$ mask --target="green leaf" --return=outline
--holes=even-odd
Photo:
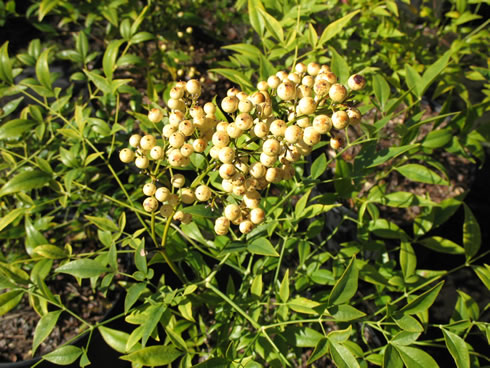
[[[238,44],[227,45],[222,47],[224,49],[228,49],[242,54],[248,58],[252,59],[250,60],[255,60],[258,54],[259,56],[262,52],[256,46],[249,44],[242,43],[238,43]]]
[[[0,218],[0,232],[11,223],[15,221],[16,219],[24,214],[26,210],[25,208],[17,208],[8,212],[4,217]]]
[[[441,289],[445,281],[441,281],[430,289],[417,297],[411,301],[401,309],[402,312],[408,314],[415,314],[420,313],[425,311],[433,304]]]
[[[23,133],[27,131],[31,131],[36,125],[39,125],[39,123],[31,120],[23,119],[14,119],[7,122],[0,127],[0,139],[12,140],[16,140],[20,139]]]
[[[246,91],[250,91],[254,89],[248,78],[242,73],[236,70],[223,68],[214,68],[210,70],[210,72],[214,72],[220,74],[231,81],[241,86],[242,90]]]
[[[130,335],[128,333],[103,326],[99,326],[98,328],[105,342],[113,349],[118,352],[123,354],[128,352],[126,349],[126,345]],[[133,348],[133,350],[137,350],[141,348],[141,344],[137,343]]]
[[[230,367],[230,363],[227,359],[223,358],[212,358],[196,365],[193,365],[193,368],[228,368]],[[262,366],[259,366],[255,367],[254,365],[249,363],[245,366],[248,368],[258,368]]]
[[[6,41],[0,48],[0,79],[8,84],[13,84],[13,78],[12,69],[9,56],[8,53],[8,41]]]
[[[0,316],[4,315],[16,306],[18,305],[21,300],[24,293],[24,291],[20,290],[12,290],[14,291],[9,291],[2,294],[0,294]]]
[[[490,290],[490,266],[486,264],[485,264],[481,266],[477,266],[473,265],[472,267],[477,276],[478,276],[485,286]]]
[[[32,347],[32,355],[34,355],[36,350],[39,346],[50,334],[55,326],[62,311],[61,309],[56,311],[50,312],[41,317],[38,323],[34,332]]]
[[[288,301],[290,295],[289,282],[289,269],[286,269],[286,271],[280,285],[279,292],[279,297],[282,302],[285,303]]]
[[[152,33],[146,32],[139,32],[134,35],[131,38],[130,42],[133,44],[135,44],[151,40],[155,38]]]
[[[312,188],[309,188],[300,199],[296,202],[294,214],[296,219],[301,219],[301,216],[304,211],[305,208],[308,201],[309,196],[312,190]]]
[[[111,94],[112,92],[112,88],[111,84],[107,79],[96,73],[91,71],[85,70],[84,71],[85,75],[86,74],[90,81],[94,83],[96,87],[106,94]]]
[[[311,175],[312,179],[315,179],[321,176],[325,171],[327,167],[327,160],[325,154],[326,153],[323,153],[315,159],[311,166]]]
[[[60,0],[42,0],[39,7],[38,17],[38,21],[41,22],[46,15],[60,3]]]
[[[423,83],[421,87],[421,94],[423,94],[435,79],[446,67],[449,61],[452,51],[448,50],[435,62],[427,68],[422,76]]]
[[[406,66],[405,64],[405,70],[406,80],[407,84],[410,89],[416,96],[420,98],[422,95],[422,90],[424,86],[424,82],[422,78],[415,69],[411,66],[407,64]]]
[[[318,47],[322,47],[324,43],[325,43],[331,39],[341,31],[355,15],[360,12],[360,10],[356,10],[335,21],[331,23],[326,27],[322,33],[318,42]]]
[[[440,129],[429,132],[422,142],[422,146],[428,148],[434,149],[436,148],[440,148],[445,146],[452,141],[454,135],[452,130],[449,126],[448,128]]]
[[[330,353],[335,364],[339,368],[360,368],[359,364],[354,356],[350,350],[343,345],[329,341]]]
[[[481,234],[480,227],[470,208],[463,202],[464,208],[464,213],[463,236],[463,246],[465,250],[466,258],[470,259],[475,256],[478,252],[480,248],[481,244]]]
[[[386,347],[383,358],[383,368],[403,368],[403,362],[399,354],[391,344],[388,344]]]
[[[49,69],[48,61],[50,50],[49,48],[43,51],[37,60],[35,68],[37,78],[42,86],[51,91],[52,87],[51,75]]]
[[[385,106],[390,96],[391,90],[390,92],[390,87],[386,80],[385,79],[381,74],[375,74],[373,77],[373,88],[375,95],[381,106],[382,111],[385,111]]]
[[[264,34],[265,26],[263,19],[260,15],[259,10],[260,9],[264,10],[263,4],[262,4],[260,0],[248,0],[248,10],[250,22],[250,24],[253,28],[260,36],[262,38]]]
[[[425,368],[429,367],[434,368],[439,367],[435,360],[427,353],[420,349],[403,345],[399,345],[393,344],[393,345],[398,352],[400,356],[406,367],[413,368]]]
[[[395,335],[391,341],[392,344],[405,345],[410,345],[414,343],[418,338],[420,336],[421,332],[417,332],[401,331]]]
[[[415,273],[417,262],[416,256],[413,248],[409,242],[403,241],[402,240],[400,249],[399,258],[401,268],[404,279],[406,281]]]
[[[329,306],[328,311],[333,318],[337,322],[346,322],[361,318],[365,316],[366,314],[352,306],[347,304],[341,304],[341,305],[330,307]]]
[[[422,245],[437,252],[449,254],[464,254],[465,251],[463,247],[447,239],[437,236],[433,236],[416,241]]]
[[[431,184],[442,185],[448,185],[449,183],[438,175],[438,174],[426,167],[418,164],[407,164],[400,167],[397,167],[394,169],[410,180],[418,182]]]
[[[152,305],[147,308],[144,313],[145,317],[145,321],[142,325],[142,335],[141,342],[143,346],[145,346],[149,338],[160,321],[161,318],[167,307],[161,303]]]
[[[0,191],[0,197],[10,194],[20,192],[27,192],[33,189],[39,188],[45,185],[51,179],[51,175],[48,174],[40,170],[35,169],[30,171],[25,171],[17,175],[4,184]]]
[[[136,283],[138,284],[133,284],[127,291],[124,304],[124,310],[126,314],[128,313],[130,309],[138,299],[141,294],[142,294],[146,287],[146,284],[142,283]]]
[[[398,313],[394,314],[396,315],[392,315],[392,317],[394,321],[397,325],[399,327],[405,331],[412,332],[422,332],[423,328],[417,320],[413,317],[408,314]]]
[[[343,304],[347,302],[354,296],[357,291],[358,283],[358,276],[359,272],[355,264],[355,255],[350,261],[344,272],[334,286],[329,296],[328,301],[329,305],[339,304]]]
[[[318,313],[314,308],[320,307],[320,303],[303,297],[297,297],[294,299],[290,300],[287,304],[287,306],[296,312],[301,313],[318,315]]]
[[[420,146],[417,144],[413,144],[411,145],[406,145],[399,147],[393,147],[385,148],[379,151],[374,158],[367,168],[371,168],[382,164],[389,160],[398,156],[414,148]]]
[[[369,226],[369,231],[374,233],[377,236],[390,239],[406,239],[407,237],[406,233],[395,224],[385,219],[380,218],[374,221],[370,221]]]
[[[64,249],[61,248],[57,246],[48,244],[47,244],[37,246],[33,249],[33,253],[45,258],[52,259],[62,259],[67,257],[67,254]]]
[[[268,256],[271,256],[278,257],[279,255],[272,244],[271,243],[267,238],[264,237],[253,240],[251,243],[248,244],[247,249],[250,253]]]
[[[282,27],[280,23],[275,18],[265,11],[265,9],[261,8],[257,8],[257,9],[259,13],[264,19],[263,24],[264,22],[265,26],[275,39],[281,43],[281,44],[284,43],[284,32]]]
[[[125,40],[113,40],[108,44],[104,53],[103,60],[103,70],[106,77],[109,83],[112,83],[113,72],[115,68],[116,60],[119,52],[119,48],[124,41]]]
[[[119,231],[119,229],[117,225],[110,219],[104,217],[100,217],[85,215],[84,217],[93,224],[97,226],[99,229],[104,230],[111,232],[115,232]]]
[[[470,368],[470,358],[468,349],[466,344],[464,340],[459,336],[449,331],[442,329],[443,334],[446,345],[456,364],[458,368]]]
[[[43,356],[43,358],[47,360],[52,363],[60,365],[68,365],[76,361],[76,360],[82,353],[82,349],[78,347],[71,345],[67,345],[59,348],[54,351]]]
[[[327,354],[329,349],[328,341],[329,340],[325,338],[321,338],[317,343],[313,352],[309,358],[307,364],[308,365],[312,364],[315,361],[321,358]]]
[[[260,298],[262,294],[263,284],[262,278],[262,274],[259,274],[254,277],[250,290],[251,294],[259,298]]]
[[[135,351],[127,355],[121,356],[120,359],[126,360],[136,364],[153,367],[155,366],[166,365],[171,363],[181,355],[184,354],[172,346],[159,346],[154,346],[146,347],[142,349]]]
[[[345,84],[350,76],[350,69],[349,65],[344,57],[339,54],[333,47],[330,47],[330,51],[332,55],[331,66],[332,72],[338,77],[339,83]]]
[[[105,272],[111,271],[109,269],[97,261],[95,260],[85,258],[73,261],[66,263],[59,267],[55,270],[56,272],[69,274],[75,277],[84,278],[89,278],[98,276]]]

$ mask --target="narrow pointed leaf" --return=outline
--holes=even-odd
[[[438,295],[445,281],[442,281],[427,291],[422,294],[418,296],[402,308],[401,311],[407,314],[414,314],[426,311],[434,302]]]
[[[344,272],[340,278],[334,286],[330,294],[328,302],[330,305],[335,304],[342,304],[346,303],[354,296],[357,291],[358,283],[358,276],[359,272],[355,264],[355,257],[353,257],[346,268]]]
[[[459,336],[452,332],[442,329],[443,334],[446,345],[456,364],[457,368],[470,368],[470,358],[468,349],[466,344],[464,340]]]
[[[465,251],[467,260],[471,258],[477,254],[480,248],[481,244],[481,234],[480,227],[477,221],[470,208],[464,203],[464,213],[463,236],[463,244]]]
[[[126,360],[136,364],[153,367],[156,366],[166,365],[171,363],[184,353],[171,346],[150,346],[120,357],[120,359]]]
[[[354,356],[351,351],[344,346],[345,345],[330,342],[330,353],[335,364],[339,368],[360,368],[359,364]]]
[[[32,349],[32,355],[34,355],[36,350],[39,346],[49,335],[52,331],[55,326],[62,311],[61,309],[56,311],[50,312],[41,317],[37,325],[34,333]]]
[[[417,164],[407,164],[400,167],[395,168],[396,170],[408,179],[414,181],[424,183],[440,185],[448,185],[448,182],[445,180],[432,170],[424,166]]]
[[[45,49],[41,54],[37,60],[35,69],[37,78],[42,86],[49,90],[53,89],[52,88],[51,77],[49,69],[48,61],[50,49]]]
[[[8,53],[8,42],[7,40],[0,48],[0,80],[1,80],[9,84],[13,84],[13,78],[12,69]]]
[[[68,346],[63,346],[59,348],[54,351],[43,356],[43,358],[47,360],[52,363],[60,365],[68,365],[76,361],[82,353],[82,349],[78,347],[71,345],[66,345]]]
[[[321,47],[323,44],[331,39],[341,31],[348,23],[352,18],[360,12],[360,10],[356,10],[335,21],[331,23],[326,27],[322,33],[318,42],[318,46]]]
[[[0,190],[0,197],[10,194],[20,192],[27,192],[33,189],[41,187],[48,183],[52,176],[40,170],[35,169],[31,171],[25,171],[17,175],[8,181]]]
[[[105,272],[111,271],[109,269],[97,261],[90,259],[81,259],[69,262],[57,268],[55,271],[61,273],[66,273],[71,275],[75,277],[85,278],[89,278],[98,276]]]
[[[24,293],[22,290],[12,290],[14,291],[9,291],[2,294],[0,294],[0,316],[1,316],[5,314],[15,307],[21,300]]]
[[[398,345],[394,344],[394,345],[406,367],[413,368],[428,368],[426,367],[434,368],[439,367],[435,360],[427,353],[421,349],[408,346]]]

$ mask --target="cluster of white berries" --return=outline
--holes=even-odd
[[[168,106],[170,110],[159,140],[152,135],[141,136],[136,134],[130,137],[129,143],[135,150],[127,148],[120,151],[120,158],[124,163],[134,162],[137,167],[148,172],[152,178],[157,176],[154,171],[163,168],[171,168],[170,188],[157,187],[154,180],[143,187],[143,192],[147,196],[143,203],[144,209],[149,212],[156,211],[160,205],[160,214],[164,217],[187,223],[193,218],[178,208],[198,202],[210,203],[222,207],[222,215],[215,220],[214,230],[219,235],[225,235],[233,224],[238,226],[241,233],[248,233],[257,225],[264,221],[265,212],[261,207],[261,192],[270,185],[292,178],[295,174],[294,163],[311,153],[313,146],[320,142],[323,136],[329,136],[331,148],[338,149],[342,144],[341,137],[334,132],[361,121],[361,112],[347,102],[351,92],[362,89],[367,81],[361,75],[355,74],[348,79],[347,87],[339,83],[336,76],[327,65],[298,63],[292,73],[281,71],[256,85],[258,90],[250,95],[235,88],[229,89],[225,98],[221,102],[221,109],[230,117],[232,121],[218,121],[216,114],[217,107],[211,101],[201,106],[196,103],[201,93],[201,83],[193,79],[186,82],[178,82],[170,92]],[[208,161],[205,167],[195,168],[198,180],[185,188],[185,177],[174,170],[191,166],[191,156],[199,153]],[[154,108],[148,112],[148,119],[157,125],[164,117],[162,109]],[[213,170],[218,172],[220,179],[210,184]]]

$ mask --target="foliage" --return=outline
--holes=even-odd
[[[446,1],[434,7],[426,1],[417,9],[407,2],[361,0],[352,2],[238,0],[233,10],[225,2],[93,1],[81,2],[38,0],[21,14],[14,1],[0,1],[0,25],[20,16],[41,32],[24,47],[6,41],[0,48],[0,155],[0,236],[2,243],[0,258],[0,316],[14,310],[25,294],[40,319],[34,334],[33,353],[50,334],[62,314],[70,314],[83,321],[90,336],[97,330],[108,344],[135,367],[168,365],[191,366],[275,367],[312,365],[408,367],[446,365],[438,356],[451,357],[458,368],[488,364],[488,358],[479,346],[489,342],[488,307],[460,287],[451,317],[437,316],[449,279],[462,269],[468,269],[484,291],[490,287],[490,269],[481,260],[486,255],[478,221],[464,199],[466,193],[440,199],[432,198],[430,188],[452,186],[453,178],[439,158],[447,154],[464,162],[483,165],[488,137],[488,21],[483,20],[484,1]],[[364,116],[360,123],[328,131],[294,165],[292,175],[264,187],[259,205],[267,215],[248,231],[214,226],[226,203],[241,203],[243,193],[226,193],[209,144],[203,154],[193,153],[182,168],[162,159],[150,167],[123,165],[118,158],[132,135],[157,132],[157,143],[167,149],[169,137],[159,134],[172,118],[175,89],[187,87],[176,80],[200,78],[204,95],[187,92],[182,113],[192,120],[191,109],[213,99],[213,120],[231,122],[237,119],[236,109],[227,109],[215,89],[213,74],[224,76],[249,95],[268,77],[316,61],[327,65],[344,86],[352,74],[362,74],[368,86],[344,100],[316,99],[314,113],[295,110],[300,99],[284,99],[274,87],[260,88],[271,114],[264,113],[266,105],[256,104],[250,112],[254,119],[279,118],[292,126],[305,115],[332,114],[356,106]],[[91,323],[74,314],[51,290],[48,283],[59,274],[69,275],[105,293],[117,287],[124,288],[124,319],[128,327],[125,331],[109,328],[106,321]],[[174,208],[164,216],[144,202],[141,187],[149,180],[182,196],[170,181],[180,172],[193,190],[205,181],[213,193],[212,199]],[[54,364],[89,364],[86,345],[82,348],[70,341],[42,358]],[[265,142],[250,132],[232,140],[231,148],[257,162]],[[459,241],[436,233],[460,208],[464,216]],[[195,43],[223,43],[227,39],[241,39],[203,57]],[[426,188],[426,195],[389,184],[394,178]],[[459,261],[455,267],[438,266],[424,261],[437,256]],[[140,157],[150,154],[138,143],[131,145]],[[205,24],[203,14],[213,14],[212,20]],[[411,216],[407,223],[396,217],[400,215]],[[239,37],[228,37],[232,29]]]

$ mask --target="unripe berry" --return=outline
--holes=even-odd
[[[169,145],[172,147],[176,148],[180,148],[185,142],[185,137],[182,133],[178,132],[174,132],[168,139],[169,139]]]
[[[169,122],[171,126],[176,127],[178,126],[180,122],[184,120],[185,116],[183,112],[181,111],[173,111],[169,116]]]
[[[238,108],[238,98],[234,96],[228,96],[224,98],[221,103],[221,106],[224,112],[228,113],[232,113],[236,111]]]
[[[347,96],[347,90],[343,85],[336,83],[330,87],[329,94],[329,96],[332,100],[334,102],[343,102]]]
[[[219,174],[221,178],[226,179],[231,179],[236,172],[236,171],[235,167],[231,164],[222,164],[219,169]]]
[[[299,62],[301,63],[296,64],[295,69],[296,73],[302,74],[306,73],[307,69],[307,66],[303,63]]]
[[[280,150],[280,143],[276,139],[270,138],[265,141],[262,146],[262,151],[269,156],[276,156],[279,154]]]
[[[332,123],[334,128],[339,130],[345,128],[349,123],[349,119],[348,115],[346,111],[337,111],[332,114]]]
[[[250,211],[250,219],[253,224],[258,224],[262,223],[265,217],[265,212],[262,208],[258,207],[259,208],[255,208]]]
[[[184,186],[185,182],[185,177],[181,174],[175,174],[171,179],[171,183],[173,187],[178,188],[180,188]]]
[[[195,197],[196,197],[198,201],[204,202],[209,200],[210,199],[212,194],[211,190],[208,186],[203,184],[204,185],[199,185],[195,190]]]
[[[153,183],[146,183],[143,187],[143,192],[145,195],[150,197],[154,195],[156,191],[156,185]]]
[[[288,73],[285,71],[278,71],[276,74],[277,77],[282,81],[286,80],[288,77]]]
[[[310,154],[312,150],[312,146],[308,144],[304,141],[304,136],[303,139],[297,142],[295,145],[298,149],[301,155],[306,156]]]
[[[167,152],[167,160],[170,166],[177,167],[181,166],[184,157],[182,154],[179,149],[173,149]]]
[[[211,102],[209,102],[204,105],[203,109],[206,115],[214,115],[216,111],[216,106]]]
[[[366,79],[361,75],[357,74],[353,74],[355,75],[350,76],[347,83],[350,89],[355,91],[360,90],[364,88],[366,83]]]
[[[143,207],[145,211],[150,212],[154,212],[158,207],[158,201],[153,197],[148,197],[144,200],[143,205]]]
[[[233,161],[235,158],[235,152],[232,147],[226,146],[228,147],[224,147],[220,148],[219,155],[218,157],[221,162],[227,164],[233,162]]]
[[[249,113],[241,113],[236,117],[235,121],[236,125],[243,131],[249,130],[252,126],[253,124],[253,120]]]
[[[220,235],[225,235],[228,231],[230,227],[230,222],[227,218],[222,216],[222,217],[217,218],[215,221],[214,229],[217,234]]]
[[[349,123],[352,124],[358,124],[361,120],[362,116],[360,112],[357,108],[353,107],[350,108],[346,110],[349,119]]]
[[[168,200],[170,194],[171,194],[169,189],[165,187],[161,187],[157,189],[156,190],[154,194],[156,199],[161,202],[164,202]]]
[[[182,111],[182,105],[184,105],[184,109],[185,111],[185,106],[184,102],[180,99],[174,99],[170,98],[167,103],[168,107],[173,110],[178,110]]]
[[[141,138],[142,137],[138,134],[133,134],[129,139],[129,143],[131,147],[136,148],[138,149]]]
[[[151,159],[155,160],[159,160],[163,158],[164,156],[164,152],[163,147],[159,146],[155,146],[151,149],[149,154]]]
[[[224,217],[230,221],[234,221],[239,218],[241,214],[241,210],[239,206],[236,204],[228,204],[224,209]]]
[[[332,126],[332,122],[330,118],[326,115],[322,114],[315,117],[313,121],[313,127],[317,132],[321,134],[325,134],[329,132],[331,130]]]
[[[311,126],[310,119],[310,118],[306,116],[301,118],[300,118],[296,120],[296,125],[304,129],[305,128]]]
[[[128,148],[125,148],[120,151],[119,156],[120,160],[124,163],[129,163],[133,161],[135,157],[135,152]]]
[[[223,179],[221,184],[224,191],[228,193],[231,193],[233,190],[233,184],[231,180]]]
[[[165,125],[162,130],[162,135],[167,138],[168,138],[177,131],[176,127],[173,126],[169,124],[170,125]]]
[[[330,147],[335,150],[339,149],[343,145],[343,141],[341,137],[332,137],[330,140]]]
[[[247,100],[243,100],[239,101],[238,108],[239,111],[243,113],[249,113],[253,108],[253,104],[250,100],[246,99]]]
[[[209,152],[209,154],[213,159],[218,160],[219,158],[219,153],[222,147],[212,146]]]
[[[182,221],[182,220],[184,217],[184,212],[181,210],[177,210],[179,211],[176,211],[173,217],[173,220],[176,221]]]
[[[249,101],[251,101],[253,105],[258,105],[266,101],[266,98],[263,92],[257,92],[259,91],[255,92],[249,97]]]
[[[226,135],[227,133],[229,137],[235,139],[239,137],[243,134],[243,130],[238,127],[236,123],[231,123],[227,126],[226,131]]]
[[[307,75],[303,77],[301,84],[306,87],[312,88],[314,85],[314,79],[311,75]]]
[[[321,79],[315,81],[313,89],[315,93],[318,97],[323,97],[327,95],[328,94],[331,87],[331,85],[328,81]]]
[[[321,68],[319,64],[314,62],[312,62],[307,65],[307,70],[308,74],[312,76],[316,76],[320,71]]]
[[[303,115],[309,115],[314,113],[316,109],[316,103],[312,97],[304,97],[300,99],[298,103],[299,113]]]
[[[275,119],[271,124],[269,129],[271,134],[277,137],[282,136],[284,136],[287,128],[287,124],[282,120],[278,119]]]
[[[263,138],[267,136],[269,132],[269,128],[267,124],[259,121],[259,122],[256,123],[253,130],[255,135],[260,138]]]
[[[186,85],[186,89],[189,94],[194,95],[200,95],[201,91],[201,85],[199,81],[195,79],[190,79],[192,80],[187,81]]]
[[[160,207],[160,213],[162,217],[167,218],[171,216],[173,212],[173,206],[172,206],[168,204],[165,204]]]
[[[194,125],[191,121],[187,120],[183,120],[179,125],[178,129],[184,136],[188,136],[187,137],[192,135],[195,129]]]
[[[303,131],[300,126],[294,125],[290,125],[285,131],[285,136],[284,134],[285,140],[289,143],[295,143],[300,139],[302,138]]]
[[[278,87],[281,82],[281,78],[280,80],[277,76],[270,76],[267,80],[267,84],[271,87],[269,88],[276,89]]]
[[[245,220],[239,223],[239,229],[242,234],[246,234],[253,230],[254,226],[252,222],[249,220]]]
[[[149,159],[145,156],[138,156],[135,160],[135,166],[141,169],[145,169],[148,168],[149,164]]]
[[[254,162],[250,167],[250,171],[249,171],[251,176],[258,179],[264,176],[266,172],[266,167],[262,164],[259,162]]]
[[[280,168],[274,167],[270,167],[272,168],[268,168],[266,172],[265,179],[269,182],[274,183],[278,183],[282,180],[283,174],[282,176],[282,171]]]
[[[295,72],[291,72],[293,73],[289,73],[287,79],[294,83],[296,85],[300,84],[301,80],[301,78],[299,74]]]
[[[148,113],[148,119],[153,123],[159,123],[163,118],[163,114],[161,110],[157,108],[152,108]]]
[[[288,101],[294,98],[296,94],[296,89],[294,84],[290,81],[285,81],[278,86],[277,91],[277,96],[281,99],[285,101]]]
[[[223,132],[215,132],[212,137],[212,142],[214,146],[221,148],[227,146],[229,143],[229,138],[230,138],[228,134]]]
[[[181,200],[184,204],[193,204],[196,199],[196,198],[192,189],[190,188],[182,188],[180,192],[180,196]]]
[[[244,194],[243,198],[243,202],[244,202],[246,207],[251,209],[259,207],[261,195],[260,194],[257,190],[249,190]]]

